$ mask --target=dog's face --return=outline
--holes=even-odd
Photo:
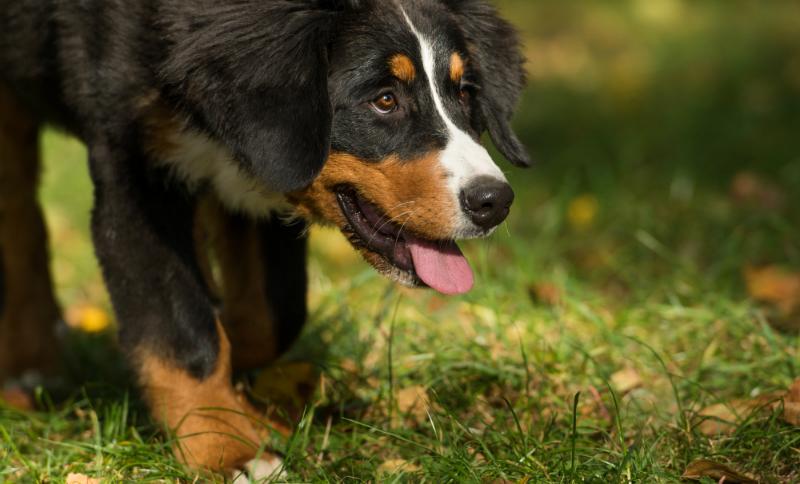
[[[331,49],[329,87],[333,113],[330,154],[320,174],[309,187],[292,194],[290,198],[305,214],[337,225],[374,268],[405,285],[425,284],[445,293],[462,293],[472,288],[472,271],[453,240],[489,235],[506,217],[515,196],[504,175],[479,142],[485,123],[481,106],[483,76],[478,55],[473,54],[475,46],[469,44],[457,15],[444,4],[431,2],[386,3],[382,6],[344,19]]]
[[[206,87],[187,89],[183,96],[201,95],[197,102],[206,128],[228,144],[243,168],[276,190],[284,192],[302,215],[337,226],[375,269],[407,285],[427,285],[449,295],[468,291],[473,283],[472,271],[454,241],[488,235],[507,217],[514,195],[503,173],[480,144],[480,136],[487,130],[500,151],[516,166],[529,164],[526,152],[508,125],[525,78],[516,33],[482,0],[304,0],[287,4],[255,3],[252,18],[264,17],[275,32],[264,32],[264,24],[241,18],[225,19],[224,9],[208,20],[210,27],[185,37],[187,59],[177,57],[173,65],[196,70],[197,43],[226,36],[233,27],[250,42],[232,54],[223,52],[197,59],[209,64],[208,72],[194,77],[210,86],[227,71],[238,81],[230,96],[214,91],[216,97],[203,96]],[[279,50],[274,45],[258,50],[258,40],[282,38]]]

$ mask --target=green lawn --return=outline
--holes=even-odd
[[[800,482],[800,429],[783,422],[781,403],[742,414],[737,426],[712,436],[698,413],[709,406],[783,392],[800,376],[800,312],[781,322],[788,332],[773,329],[774,308],[756,303],[747,291],[746,268],[777,264],[796,274],[800,268],[800,24],[800,7],[794,2],[653,0],[585,2],[507,0],[502,7],[523,30],[532,78],[516,123],[540,164],[526,172],[504,165],[519,195],[509,220],[491,239],[462,244],[478,275],[475,291],[463,297],[445,299],[429,292],[400,289],[373,273],[333,231],[315,231],[312,237],[310,321],[303,338],[285,360],[312,362],[323,378],[292,438],[272,442],[285,454],[291,482],[676,482],[692,461],[709,458],[765,482]],[[0,481],[60,482],[70,471],[109,480],[192,480],[170,456],[168,444],[153,426],[119,364],[108,335],[73,334],[68,358],[70,375],[81,384],[56,398],[41,394],[42,412],[20,412],[0,406]],[[43,189],[54,252],[53,265],[60,295],[66,309],[90,306],[110,310],[86,236],[91,193],[80,144],[49,131],[42,140],[48,160]]]

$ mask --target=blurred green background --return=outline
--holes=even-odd
[[[499,5],[524,34],[530,83],[517,116],[517,128],[539,162],[530,172],[510,171],[522,198],[511,224],[512,233],[536,247],[538,239],[548,253],[527,268],[532,274],[554,265],[565,265],[570,272],[651,292],[658,289],[661,275],[681,271],[687,298],[700,298],[704,289],[741,291],[743,267],[771,263],[800,266],[800,209],[800,3],[788,1],[753,1],[613,0],[587,2],[506,0]],[[574,217],[589,209],[592,220],[570,224],[570,208]]]

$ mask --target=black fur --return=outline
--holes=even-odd
[[[5,284],[5,271],[3,266],[2,247],[0,247],[0,321],[4,315],[5,301],[6,297]]]
[[[186,1],[161,8],[159,23],[171,47],[159,70],[165,96],[190,115],[193,121],[214,137],[224,141],[247,170],[258,177],[272,190],[284,192],[302,188],[313,180],[322,168],[329,149],[332,112],[327,86],[329,65],[327,49],[338,10],[303,7],[303,2],[249,0],[233,2],[205,0],[192,3],[187,9]]]
[[[260,232],[262,243],[262,250],[266,276],[265,295],[273,312],[272,320],[277,322],[278,349],[279,353],[286,351],[299,335],[307,316],[306,296],[308,281],[306,270],[307,240],[306,234],[307,228],[306,224],[299,221],[289,224],[274,219],[260,224]]]
[[[92,234],[95,247],[120,325],[120,341],[123,348],[129,350],[147,349],[159,355],[169,355],[196,377],[204,377],[215,369],[219,343],[212,303],[195,255],[192,222],[194,218],[193,200],[177,185],[163,183],[163,173],[146,171],[143,155],[128,141],[108,143],[97,142],[90,150],[90,166],[95,189],[95,206],[92,216]]]

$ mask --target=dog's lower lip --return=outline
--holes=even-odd
[[[375,207],[361,197],[352,187],[341,187],[335,190],[339,205],[349,224],[352,234],[351,241],[354,245],[361,246],[381,256],[394,266],[413,275],[415,274],[413,262],[405,240],[402,234],[402,229],[393,223]]]

